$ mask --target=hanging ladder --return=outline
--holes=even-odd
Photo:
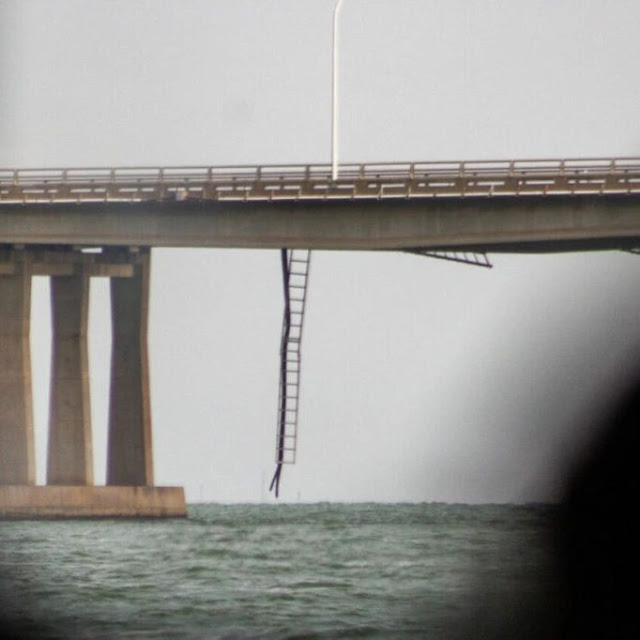
[[[279,493],[279,485],[283,464],[294,464],[296,455],[297,431],[300,382],[301,344],[310,262],[310,251],[299,249],[282,249],[281,253],[284,293],[284,312],[280,352],[280,372],[276,445],[276,470],[269,489],[274,490],[277,498]]]

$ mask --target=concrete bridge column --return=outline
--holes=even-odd
[[[137,252],[124,248],[102,252],[86,253],[76,248],[58,247],[54,249],[0,250],[0,518],[153,517],[177,517],[186,515],[184,492],[181,487],[154,487],[153,480],[147,334],[150,255],[148,250]],[[93,486],[91,419],[90,412],[87,335],[89,288],[89,277],[107,277],[111,279],[113,340],[107,471],[107,486]],[[29,340],[31,275],[50,276],[53,333],[47,486],[35,486],[35,466]]]
[[[47,485],[71,485],[80,486],[93,484],[93,471],[87,334],[89,290],[90,279],[83,264],[75,264],[73,276],[51,276],[52,348]]]
[[[131,255],[134,266],[132,278],[111,278],[112,342],[112,352],[107,463],[107,485],[153,486],[153,474],[148,348],[147,342],[150,263],[150,253],[148,249]]]
[[[20,260],[13,251],[7,260],[0,261],[0,485],[35,485],[35,464],[29,333],[30,329],[31,281],[28,254],[21,252]]]

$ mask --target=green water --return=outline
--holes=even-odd
[[[104,521],[0,522],[0,619],[20,637],[81,638],[334,638],[361,637],[400,638],[524,637],[547,603],[553,586],[548,564],[548,535],[552,518],[552,508],[512,506],[338,504],[284,505],[194,505],[189,508],[189,519],[166,521]]]

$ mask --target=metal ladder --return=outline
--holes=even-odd
[[[305,249],[282,249],[281,253],[284,293],[284,309],[280,353],[280,371],[276,444],[276,470],[270,485],[270,491],[275,489],[275,496],[279,496],[279,485],[283,464],[295,464],[297,438],[301,361],[301,344],[310,264],[311,252]]]

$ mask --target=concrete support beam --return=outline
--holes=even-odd
[[[76,265],[76,274],[69,276],[51,276],[52,342],[52,354],[47,481],[48,485],[93,485],[93,469],[87,335],[89,291],[89,277],[82,265]]]
[[[0,220],[0,243],[97,245],[101,246],[279,248],[284,247],[352,250],[474,247],[478,250],[491,245],[492,250],[516,251],[534,245],[557,250],[582,248],[615,248],[637,244],[640,234],[640,199],[638,195],[592,195],[579,196],[472,197],[408,199],[392,198],[375,201],[318,201],[280,202],[150,201],[130,203],[28,204],[3,205]]]
[[[97,263],[93,264],[87,264],[85,268],[87,269],[90,277],[98,277],[123,278],[133,277],[134,272],[133,265],[127,264],[106,264]]]
[[[89,277],[133,277],[133,265],[121,261],[124,257],[118,256],[119,262],[112,262],[111,253],[104,255],[100,253],[84,253],[79,249],[60,251],[37,249],[31,251],[33,258],[31,264],[31,274],[38,276],[73,276],[78,266],[82,265]],[[5,263],[0,261],[0,274]]]
[[[133,277],[133,269],[132,265],[119,264],[83,263],[86,271],[89,277]],[[75,271],[75,265],[80,263],[41,263],[39,262],[32,265],[31,274],[37,276],[72,276]],[[2,273],[2,267],[0,264],[0,273]]]
[[[0,520],[7,519],[98,518],[154,518],[183,517],[187,515],[183,488],[177,487],[162,487],[48,486],[0,486]]]
[[[28,256],[23,255],[21,260],[12,257],[13,275],[0,275],[0,485],[35,485],[35,463],[29,334],[30,328],[31,282]]]
[[[150,262],[150,252],[146,250],[130,257],[135,266],[133,278],[111,279],[112,347],[111,382],[107,455],[107,485],[153,486],[153,476],[148,349],[147,339]]]
[[[5,275],[15,275],[15,265],[11,262],[4,261],[0,261],[0,276]]]

